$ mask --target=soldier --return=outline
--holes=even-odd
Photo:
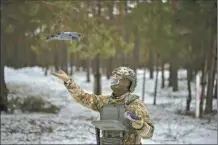
[[[137,84],[135,72],[131,69],[127,67],[117,67],[112,73],[111,80],[111,84],[112,94],[107,96],[103,95],[88,94],[81,89],[65,72],[61,71],[58,73],[51,73],[55,76],[63,80],[66,87],[72,96],[77,102],[86,107],[93,110],[101,113],[102,109],[105,105],[112,104],[124,104],[126,112],[128,112],[128,118],[129,124],[124,124],[128,129],[128,131],[122,135],[116,136],[116,132],[107,131],[109,132],[103,132],[103,136],[101,139],[101,144],[104,144],[104,140],[107,144],[109,140],[113,140],[113,138],[120,138],[119,142],[111,141],[113,145],[119,143],[124,144],[141,144],[141,138],[148,139],[152,137],[154,132],[154,126],[149,116],[148,110],[144,103],[140,100],[138,96],[132,94]],[[120,116],[122,115],[117,115]]]

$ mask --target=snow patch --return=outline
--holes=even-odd
[[[32,96],[41,96],[48,101],[61,107],[60,113],[55,115],[49,114],[27,113],[25,114],[18,112],[14,114],[1,114],[1,142],[12,144],[18,143],[33,144],[31,143],[42,144],[48,143],[57,144],[96,144],[95,138],[94,129],[90,122],[98,117],[98,113],[88,109],[76,103],[67,91],[62,82],[51,75],[45,76],[42,68],[38,67],[14,69],[5,66],[5,78],[7,86],[11,93],[9,96],[19,94],[19,97]],[[217,125],[216,120],[212,120],[208,125],[208,120],[201,120],[186,116],[178,115],[174,112],[178,109],[184,109],[187,94],[186,81],[182,79],[179,82],[179,92],[172,92],[172,88],[161,89],[161,76],[159,73],[159,77],[157,100],[157,105],[153,106],[154,79],[149,79],[149,72],[146,71],[145,103],[147,104],[150,115],[155,124],[155,130],[153,138],[149,140],[143,140],[143,144],[168,144],[172,143],[191,144],[198,144],[202,143],[217,144]],[[91,76],[91,82],[86,84],[86,73],[81,71],[74,73],[72,78],[77,82],[80,87],[89,93],[93,93],[93,76]],[[136,87],[135,94],[141,96],[143,72],[142,70],[137,70],[138,87]],[[102,90],[103,94],[111,94],[109,79],[108,81],[104,75],[102,78]],[[186,70],[180,70],[178,74],[180,78],[186,78]],[[190,108],[194,110],[195,104],[195,100],[194,97]],[[165,78],[169,78],[169,72],[165,70]],[[192,92],[194,95],[194,83],[192,83]],[[216,107],[216,99],[213,106]]]

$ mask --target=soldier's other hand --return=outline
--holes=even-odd
[[[132,121],[132,127],[136,129],[141,129],[143,127],[143,123],[144,123],[142,119],[134,114],[130,112],[126,111],[128,112],[125,112],[125,117],[131,121]]]
[[[136,129],[141,129],[142,128],[144,123],[142,119],[134,121],[132,121],[132,127]]]
[[[64,71],[60,70],[58,73],[54,72],[51,73],[52,75],[57,77],[65,82],[69,80],[70,78]]]

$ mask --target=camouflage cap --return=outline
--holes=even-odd
[[[137,84],[136,74],[135,73],[131,68],[127,67],[119,67],[115,69],[112,73],[112,74],[116,74],[120,76],[125,79],[125,78],[129,80],[131,82],[130,91],[131,92],[133,92],[134,91]]]

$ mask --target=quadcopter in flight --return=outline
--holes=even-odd
[[[79,40],[80,42],[81,34],[77,32],[58,32],[56,33],[48,36],[47,35],[46,40],[50,41],[48,40],[70,40],[71,42],[72,45],[72,41],[75,40],[78,42]]]

